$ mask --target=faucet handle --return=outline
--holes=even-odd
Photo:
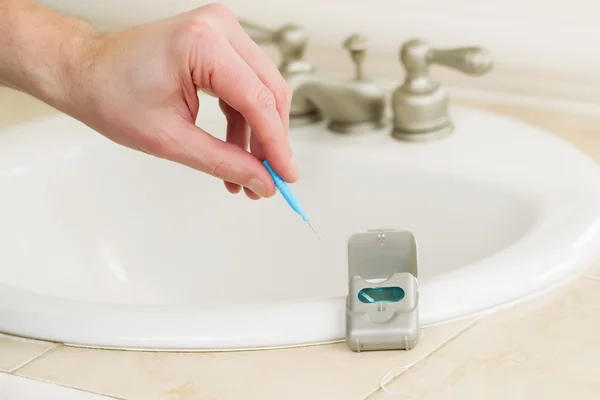
[[[308,62],[304,60],[304,56],[308,41],[308,37],[305,31],[301,26],[294,24],[287,24],[276,30],[271,30],[245,20],[237,20],[252,39],[259,44],[272,44],[277,47],[281,55],[281,61],[279,69],[283,76],[286,78],[296,74],[313,72],[314,68]]]
[[[393,136],[400,139],[414,141],[438,139],[450,134],[454,128],[448,112],[448,99],[443,87],[435,80],[429,76],[429,66],[433,64],[443,65],[470,75],[483,75],[492,69],[492,60],[484,50],[477,47],[466,47],[450,49],[433,49],[425,42],[419,39],[412,39],[405,43],[400,49],[400,59],[406,70],[406,76],[404,82],[392,93],[392,109],[394,116]]]
[[[358,34],[354,34],[346,39],[343,43],[343,47],[349,51],[353,62],[355,67],[355,80],[359,81],[363,79],[363,63],[365,58],[366,48],[366,39],[362,36]]]
[[[402,46],[400,53],[400,59],[406,70],[408,76],[418,76],[427,74],[429,65],[436,64],[446,66],[470,75],[482,75],[488,72],[492,69],[493,63],[487,52],[483,49],[478,47],[466,47],[450,49],[432,49],[429,44],[419,39],[411,39]]]
[[[492,61],[488,54],[485,50],[478,47],[467,47],[463,48],[459,48],[443,50],[431,50],[429,54],[429,62],[432,64],[438,64],[453,68],[467,74],[474,75],[482,75],[490,71],[493,65]]]

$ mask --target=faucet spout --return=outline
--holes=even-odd
[[[386,125],[386,94],[382,87],[364,77],[363,64],[366,48],[365,39],[359,35],[352,35],[342,44],[349,52],[355,67],[355,74],[354,79],[344,79],[321,76],[314,74],[303,74],[288,80],[293,89],[290,123],[296,125],[310,123],[324,119],[329,120],[327,128],[331,131],[338,133],[352,133],[376,130]]]
[[[363,65],[367,48],[365,38],[357,34],[352,35],[344,41],[343,46],[350,54],[355,70],[354,79],[343,79],[316,75],[314,66],[304,59],[308,38],[303,28],[294,24],[288,24],[275,31],[247,22],[242,22],[243,27],[250,33],[254,40],[260,43],[273,43],[278,47],[282,58],[279,68],[282,75],[292,89],[292,98],[290,114],[290,127],[296,127],[317,123],[324,120],[328,121],[327,130],[339,133],[352,133],[378,130],[391,122],[391,135],[395,138],[408,141],[426,141],[440,139],[452,133],[454,128],[448,109],[448,97],[441,84],[429,75],[429,66],[433,64],[443,65],[470,75],[482,76],[492,69],[493,63],[485,50],[478,47],[466,47],[450,49],[434,49],[421,39],[412,39],[403,44],[400,50],[400,60],[406,71],[404,82],[393,91],[389,100],[383,87],[365,78]],[[390,103],[391,117],[387,116],[386,103]]]
[[[386,125],[386,99],[384,90],[373,82],[362,80],[350,80],[314,75],[308,75],[301,79],[289,81],[292,88],[292,104],[290,118],[290,124],[297,126],[316,121],[327,120],[329,130],[338,133],[354,133],[379,129]]]

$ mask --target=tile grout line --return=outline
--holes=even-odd
[[[39,378],[35,378],[26,376],[17,375],[18,377],[34,381],[53,385],[65,388],[90,394],[105,397],[110,400],[127,400],[127,399],[110,395],[99,393],[84,389],[70,386]]]
[[[8,371],[8,373],[13,374],[14,374],[21,369],[31,363],[39,359],[60,348],[64,345],[58,343],[53,346],[25,361]]]
[[[386,384],[386,386],[395,382],[399,379],[402,375],[436,354],[448,345],[468,331],[481,321],[481,319],[477,319],[472,322],[441,343],[437,346],[431,351],[421,358],[411,364],[399,374],[389,380]],[[378,385],[378,387],[364,397],[363,396],[362,400],[366,400],[372,396],[376,393],[381,389],[381,385]]]

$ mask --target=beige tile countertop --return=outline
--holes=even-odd
[[[469,319],[424,329],[422,342],[412,351],[353,353],[342,344],[264,351],[217,353],[176,353],[130,352],[78,348],[0,335],[0,373],[9,373],[127,400],[302,399],[359,399],[380,400],[402,398],[437,400],[472,399],[500,400],[563,399],[567,397],[580,400],[600,398],[600,262],[583,276],[544,295],[480,319]],[[539,126],[569,141],[600,163],[600,116],[588,116],[491,102],[479,103],[469,100],[468,105],[483,108]],[[54,112],[51,108],[24,95],[0,88],[0,127]],[[408,396],[401,397],[386,393],[378,383],[391,368],[401,373],[403,367],[409,367],[386,386],[387,391],[404,392]]]

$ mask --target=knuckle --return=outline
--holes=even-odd
[[[266,86],[261,84],[256,90],[255,98],[256,100],[256,106],[261,109],[270,109],[275,107],[276,103],[275,98],[273,94]]]
[[[196,79],[197,84],[203,87],[207,87],[212,89],[212,79],[210,78],[219,73],[221,70],[222,63],[220,62],[218,57],[207,57],[203,62],[201,68],[198,69],[199,73],[201,71],[203,72],[199,75],[203,77]]]
[[[229,163],[223,160],[221,160],[213,164],[209,169],[209,174],[215,177],[225,181],[229,181],[229,174],[230,176],[231,167]]]
[[[292,96],[292,92],[287,82],[283,78],[282,77],[276,85],[275,97],[276,97],[278,105],[288,107],[291,102]]]
[[[212,24],[208,21],[202,18],[194,18],[186,22],[187,23],[181,31],[181,32],[186,38],[190,38],[194,41],[200,41],[205,40],[212,41],[215,37],[217,33],[214,28]]]

